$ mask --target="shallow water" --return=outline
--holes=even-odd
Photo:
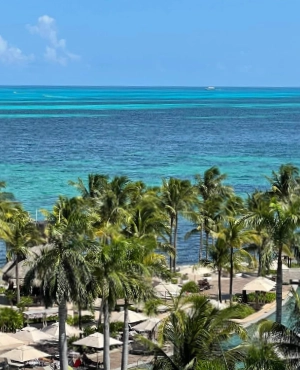
[[[0,157],[0,179],[6,181],[10,189],[33,215],[41,208],[50,208],[59,194],[74,195],[73,189],[67,185],[69,179],[75,180],[79,177],[86,178],[90,172],[106,173],[112,175],[125,174],[134,179],[141,179],[150,185],[159,184],[162,177],[175,176],[193,179],[194,174],[203,172],[215,164],[228,174],[228,181],[241,194],[253,191],[255,187],[267,187],[267,182],[263,175],[268,175],[282,163],[292,162],[300,166],[300,154],[299,145],[300,89],[260,89],[222,88],[207,92],[204,88],[110,88],[1,87],[0,92],[0,130],[1,134]],[[178,262],[186,264],[197,261],[198,240],[194,239],[184,243],[183,236],[189,227],[180,225]]]

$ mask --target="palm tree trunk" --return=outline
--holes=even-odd
[[[201,261],[203,256],[202,257],[203,249],[203,222],[201,225],[200,235],[200,239],[199,254],[199,262]]]
[[[110,352],[109,354],[110,348],[110,336],[109,317],[109,310],[108,299],[103,297],[104,301],[104,305],[103,303],[104,309],[104,328],[103,332],[104,338],[103,359],[104,365],[104,370],[110,370]]]
[[[127,370],[128,364],[128,353],[129,329],[129,321],[128,323],[129,318],[128,305],[129,307],[128,301],[129,300],[125,299],[124,310],[124,318],[123,337],[123,344],[122,353],[121,370]]]
[[[279,249],[277,266],[277,270],[276,289],[276,322],[280,324],[281,324],[282,316],[282,268],[282,245],[280,245]]]
[[[259,246],[258,251],[258,276],[259,278],[262,274],[262,256],[261,249]]]
[[[82,331],[82,312],[81,305],[82,304],[78,303],[78,326],[81,331]],[[80,338],[82,338],[83,334],[81,332],[80,334]]]
[[[16,295],[17,301],[17,305],[20,301],[20,295],[19,278],[19,267],[18,265],[19,259],[18,255],[16,255],[15,264],[16,281],[17,297]]]
[[[206,237],[206,246],[205,257],[206,261],[208,260],[208,256],[209,242],[209,233],[206,229],[205,233]]]
[[[171,248],[173,245],[173,225],[174,221],[173,216],[171,216],[170,223],[170,232],[169,241]],[[170,256],[170,271],[172,271],[172,256]]]
[[[220,269],[218,269],[218,299],[221,304],[222,302],[222,293],[221,288],[222,290],[221,285],[221,278],[222,270]]]
[[[173,271],[175,274],[176,270],[176,265],[177,249],[177,241],[178,225],[178,214],[176,211],[175,220],[174,237],[174,252],[173,267]]]
[[[60,369],[63,370],[68,370],[67,346],[66,327],[65,327],[67,316],[67,311],[66,302],[64,299],[59,305],[59,347],[60,365]]]
[[[233,293],[233,249],[234,248],[230,247],[230,279],[229,294],[230,304],[232,303]]]
[[[101,298],[101,303],[99,309],[99,315],[97,328],[99,329],[101,325],[102,319],[103,310],[104,306],[103,304],[104,302],[103,298]]]

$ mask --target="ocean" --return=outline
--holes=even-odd
[[[59,194],[75,195],[74,189],[68,185],[68,180],[75,180],[79,177],[86,179],[89,173],[100,173],[112,175],[127,175],[134,180],[141,179],[151,186],[160,184],[162,178],[171,176],[192,179],[195,174],[202,173],[208,168],[215,165],[228,175],[227,183],[233,185],[237,193],[243,196],[257,188],[266,188],[268,184],[266,177],[283,163],[291,162],[300,167],[299,131],[300,107],[300,88],[218,88],[209,91],[204,88],[164,87],[21,87],[0,87],[0,180],[6,181],[8,188],[34,217],[41,218],[40,208],[51,208]],[[182,239],[189,226],[182,221],[179,227],[179,243],[178,262],[182,264],[194,263],[197,259],[198,240],[194,238],[186,242]]]

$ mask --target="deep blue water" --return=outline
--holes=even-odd
[[[175,176],[192,179],[194,174],[203,172],[211,166],[215,165],[228,174],[228,181],[241,195],[252,191],[257,187],[267,187],[267,182],[264,175],[268,175],[282,163],[291,162],[300,166],[300,152],[299,147],[300,89],[234,88],[219,88],[213,91],[207,91],[203,88],[114,88],[54,87],[0,87],[0,179],[7,181],[8,187],[34,216],[39,208],[51,208],[58,194],[74,195],[74,190],[67,185],[68,180],[75,180],[79,177],[86,178],[88,173],[96,172],[114,175],[126,174],[133,179],[141,179],[150,184],[160,184],[162,177]],[[197,260],[197,240],[182,241],[185,231],[181,227],[179,245],[179,263],[191,263]]]

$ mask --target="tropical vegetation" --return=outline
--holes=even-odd
[[[210,168],[193,179],[163,178],[161,186],[149,187],[141,181],[134,181],[125,176],[110,177],[102,174],[89,174],[86,182],[82,179],[69,182],[79,193],[73,198],[59,196],[52,210],[43,210],[47,230],[42,236],[37,224],[11,194],[5,191],[5,183],[0,182],[0,238],[6,242],[8,258],[13,261],[16,271],[16,293],[11,289],[6,294],[13,304],[15,297],[21,312],[29,303],[20,295],[19,263],[27,258],[31,265],[23,285],[39,282],[45,304],[57,304],[59,311],[59,328],[60,368],[67,370],[67,341],[65,325],[67,320],[67,305],[70,301],[78,307],[78,325],[82,323],[81,310],[92,307],[95,297],[101,299],[98,329],[104,332],[104,369],[110,370],[110,314],[121,297],[124,301],[124,313],[122,370],[126,370],[128,366],[128,310],[131,304],[145,302],[145,307],[162,303],[156,298],[152,285],[152,277],[167,279],[176,278],[180,227],[183,218],[192,224],[187,239],[196,234],[198,239],[198,264],[210,266],[218,273],[218,300],[222,303],[223,291],[221,276],[226,271],[230,276],[229,298],[231,306],[223,310],[213,307],[206,297],[199,295],[197,286],[184,286],[178,297],[172,301],[170,313],[160,327],[158,344],[151,346],[157,357],[153,368],[180,369],[231,369],[237,361],[247,369],[256,369],[252,362],[264,353],[270,354],[274,361],[261,362],[261,369],[280,369],[282,359],[269,341],[264,343],[267,333],[287,335],[296,343],[295,327],[287,329],[282,324],[282,261],[284,255],[292,256],[298,245],[298,229],[300,225],[300,178],[298,168],[291,164],[284,164],[268,178],[270,186],[263,190],[256,189],[243,200],[227,182],[227,176],[216,167]],[[227,343],[234,332],[243,340],[247,340],[247,334],[240,325],[233,320],[245,316],[246,308],[233,302],[233,275],[247,267],[257,267],[259,276],[267,274],[274,259],[277,263],[276,278],[276,326],[264,327],[264,334],[258,338],[259,346],[249,343],[242,348],[229,348]],[[38,255],[32,255],[31,247],[47,242]],[[172,355],[165,352],[164,347],[168,343],[172,348]],[[1,327],[6,331],[6,324],[2,323]],[[2,315],[8,317],[8,311]]]

